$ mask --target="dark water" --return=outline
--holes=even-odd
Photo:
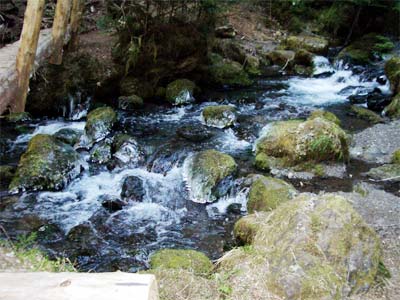
[[[79,269],[101,271],[120,270],[133,271],[146,266],[149,254],[160,248],[190,248],[203,251],[214,260],[233,245],[232,228],[236,220],[246,212],[246,200],[247,190],[241,186],[241,178],[254,172],[252,147],[264,126],[273,121],[307,117],[315,109],[326,109],[334,112],[342,119],[345,129],[355,131],[364,128],[367,124],[347,115],[348,103],[347,97],[352,94],[365,94],[378,87],[384,92],[388,92],[388,85],[379,85],[374,78],[365,79],[365,75],[355,75],[349,70],[341,66],[333,68],[324,57],[316,57],[317,73],[332,71],[334,75],[324,78],[264,78],[248,89],[230,89],[206,91],[201,95],[202,101],[185,107],[174,107],[152,104],[133,113],[119,112],[120,123],[117,132],[126,132],[135,137],[145,153],[145,160],[136,167],[120,167],[110,171],[104,166],[88,163],[85,171],[62,191],[33,193],[16,196],[7,196],[6,187],[1,186],[0,223],[11,236],[37,231],[39,244],[50,255],[67,256],[78,263]],[[233,156],[239,166],[238,176],[229,181],[230,193],[213,204],[200,204],[191,202],[184,179],[184,161],[190,154],[207,149],[215,149]],[[84,129],[84,121],[58,120],[40,120],[18,127],[2,124],[0,143],[1,150],[0,157],[1,164],[16,165],[30,138],[37,133],[53,134],[62,128]],[[203,108],[215,104],[235,105],[239,114],[237,124],[229,129],[208,128],[213,136],[209,139],[198,143],[189,141],[176,134],[181,126],[193,126],[200,131],[205,129],[200,117]],[[359,162],[353,162],[348,168],[348,172],[342,179],[332,178],[305,181],[292,179],[292,183],[302,191],[320,191],[351,190],[353,183],[367,167]],[[133,202],[116,212],[110,212],[101,206],[101,197],[119,197],[123,180],[132,174],[143,181],[144,199],[142,203]],[[82,153],[82,159],[87,158],[87,153]]]

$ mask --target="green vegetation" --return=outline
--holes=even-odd
[[[381,117],[376,113],[370,110],[359,106],[354,105],[353,104],[349,110],[359,118],[364,120],[372,124],[376,124],[381,123],[383,122],[383,118]]]
[[[400,164],[400,149],[399,149],[395,151],[392,156],[392,163],[395,164]]]
[[[334,123],[339,126],[341,126],[341,122],[339,118],[334,114],[330,112],[322,110],[314,110],[308,118],[308,120],[312,120],[316,118],[323,118],[329,121]]]

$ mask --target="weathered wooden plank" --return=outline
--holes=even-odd
[[[42,17],[44,8],[45,0],[29,0],[25,11],[24,22],[21,35],[21,41],[16,62],[16,67],[18,78],[17,94],[14,102],[11,106],[11,111],[16,112],[23,112],[25,108],[27,94],[29,86],[29,80],[35,59],[39,36]]]
[[[108,273],[58,273],[35,272],[31,273],[0,273],[0,300],[55,300],[109,300],[113,299],[124,300],[158,300],[158,293],[157,284],[154,275],[146,274],[138,274],[118,272]]]
[[[52,31],[52,54],[49,61],[52,64],[60,65],[62,62],[63,45],[65,36],[67,29],[71,8],[71,0],[58,0],[57,2],[55,14]]]

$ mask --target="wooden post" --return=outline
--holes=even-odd
[[[23,26],[20,41],[20,47],[17,55],[16,66],[18,77],[18,90],[14,105],[10,108],[14,112],[23,112],[25,109],[26,99],[29,87],[29,81],[35,59],[38,42],[40,31],[42,17],[44,8],[45,0],[28,0],[25,12]]]
[[[62,53],[64,44],[65,34],[67,30],[68,22],[70,13],[71,5],[71,0],[58,0],[57,3],[53,25],[52,32],[52,54],[50,58],[50,63],[53,64],[60,65],[62,62]]]
[[[71,39],[69,45],[69,50],[75,51],[77,48],[79,40],[79,36],[78,34],[80,22],[83,14],[84,6],[84,0],[71,0],[73,1],[72,6],[70,23],[71,35]]]

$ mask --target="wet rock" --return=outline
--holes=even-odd
[[[136,95],[132,95],[130,96],[120,96],[118,99],[118,108],[124,110],[133,110],[139,108],[143,106],[144,102],[142,98]]]
[[[123,199],[127,199],[132,200],[138,202],[142,202],[145,195],[145,190],[143,186],[143,180],[140,178],[136,176],[128,176],[124,181],[122,187],[121,196]]]
[[[185,160],[184,165],[184,177],[188,187],[190,199],[195,202],[202,203],[212,202],[217,199],[214,194],[214,190],[218,183],[235,172],[237,168],[237,166],[233,158],[230,156],[214,150],[206,150],[197,153]]]
[[[267,57],[274,65],[278,65],[282,67],[289,64],[291,61],[293,64],[293,61],[295,57],[295,52],[290,50],[274,50],[274,51],[267,53]]]
[[[351,158],[360,159],[367,162],[376,163],[390,163],[392,154],[396,150],[400,147],[400,121],[397,120],[387,124],[378,124],[373,126],[353,135],[351,148],[350,149]]]
[[[325,71],[327,72],[323,72],[318,74],[315,74],[311,77],[316,78],[326,78],[330,77],[335,73],[331,71]]]
[[[227,25],[223,26],[220,26],[216,28],[215,29],[215,33],[216,37],[223,38],[233,38],[236,36],[236,32],[233,26],[231,25]]]
[[[367,95],[350,95],[348,98],[349,102],[352,104],[363,104],[367,102]]]
[[[177,130],[177,135],[186,139],[193,142],[201,142],[210,139],[214,134],[213,132],[206,127],[202,125],[188,125],[180,127]]]
[[[371,178],[378,181],[395,182],[400,182],[400,165],[398,164],[386,164],[375,168],[373,168],[367,172],[367,175]]]
[[[113,156],[120,162],[126,164],[128,163],[134,166],[136,166],[141,163],[144,159],[144,154],[138,143],[136,139],[126,134],[119,134],[114,137],[113,146],[114,152]]]
[[[212,271],[213,265],[208,257],[202,253],[198,251],[193,250],[175,249],[164,249],[156,251],[150,258],[150,263],[151,269],[172,269],[187,270],[192,272],[197,275],[204,276],[208,276]]]
[[[64,128],[62,129],[61,129],[54,134],[55,137],[62,142],[63,142],[72,146],[76,144],[80,139],[83,133],[82,131],[75,129],[68,128]]]
[[[320,54],[322,55],[327,53],[328,49],[328,42],[325,38],[316,36],[289,36],[283,43],[283,44],[287,49],[296,50],[303,49],[313,53]]]
[[[260,176],[255,176],[254,181],[250,188],[247,205],[247,212],[252,213],[258,211],[269,211],[275,209],[278,205],[291,199],[296,195],[296,190],[292,185],[287,183],[283,180],[270,177]]]
[[[114,196],[108,195],[102,195],[101,197],[100,195],[99,201],[100,201],[102,206],[110,212],[112,213],[124,209],[122,208],[128,204],[124,201]]]
[[[16,203],[18,202],[19,198],[18,196],[3,196],[0,200],[0,212],[1,212],[8,208],[12,206]]]
[[[10,123],[17,123],[28,122],[32,120],[32,116],[27,112],[22,112],[18,113],[11,113],[5,116],[5,120]]]
[[[187,79],[178,79],[168,84],[167,88],[166,89],[166,99],[170,102],[175,105],[179,105],[186,104],[190,103],[194,101],[194,97],[193,97],[196,87],[195,83]]]
[[[386,84],[387,80],[386,76],[382,75],[381,75],[377,77],[376,80],[379,84],[384,85]]]
[[[105,139],[95,144],[92,148],[90,152],[90,161],[94,163],[102,164],[106,163],[110,160],[112,156],[112,152],[111,147],[112,143],[111,139]]]
[[[253,76],[257,76],[261,75],[260,64],[260,60],[258,57],[251,55],[247,55],[245,61],[245,71],[249,74]]]
[[[73,256],[87,256],[96,255],[101,248],[99,239],[97,236],[96,231],[90,222],[85,222],[74,227],[68,232],[67,237],[67,242],[72,244],[70,249],[73,253]]]
[[[109,107],[100,107],[88,113],[87,120],[85,127],[85,133],[82,137],[80,142],[82,146],[90,146],[94,143],[99,141],[105,138],[110,133],[112,128],[117,120],[117,115],[113,109]]]
[[[245,63],[246,58],[247,54],[244,46],[241,42],[240,40],[234,39],[216,39],[213,44],[213,46],[212,51],[216,54],[222,56],[221,59],[223,58],[238,62],[238,63],[243,64]],[[213,59],[210,60],[213,61]]]
[[[240,220],[242,226],[236,225],[235,235],[244,241],[251,244],[251,248],[247,247],[238,248],[230,251],[219,260],[217,272],[221,277],[229,274],[229,281],[232,288],[230,297],[240,299],[253,299],[253,295],[262,295],[268,293],[269,297],[284,297],[288,299],[334,299],[366,291],[373,283],[379,269],[381,258],[380,242],[378,236],[363,220],[345,198],[331,194],[325,194],[317,196],[312,194],[302,194],[293,200],[283,203],[270,213],[261,213],[245,217],[246,222]]]
[[[362,119],[372,124],[384,123],[384,119],[374,112],[370,110],[359,106],[353,105],[350,108],[350,113],[360,119]]]
[[[375,89],[375,90],[367,95],[367,105],[369,109],[376,111],[382,111],[390,102],[390,95],[384,95],[379,89]]]
[[[226,211],[228,215],[229,214],[236,215],[240,215],[242,211],[242,204],[238,203],[233,203],[228,206]]]
[[[49,135],[40,134],[33,137],[29,143],[27,151],[21,157],[16,174],[9,187],[12,192],[42,190],[58,190],[64,187],[70,181],[79,175],[81,171],[81,167],[80,156],[71,146],[64,143]]]
[[[394,97],[389,105],[385,107],[383,112],[385,116],[387,116],[391,118],[399,119],[400,117],[400,92],[398,95]]]
[[[271,123],[264,128],[261,136],[256,142],[256,159],[260,160],[257,156],[261,155],[265,158],[270,156],[277,158],[280,162],[287,166],[292,166],[309,161],[315,162],[345,160],[348,158],[348,138],[345,132],[336,124],[321,117],[304,121],[294,120]]]
[[[215,84],[225,86],[248,86],[252,84],[252,82],[249,78],[247,74],[240,63],[228,59],[224,59],[217,54],[212,54],[211,62],[211,66],[209,67],[210,81]]]
[[[260,220],[267,217],[267,212],[261,212],[256,214],[250,214],[241,218],[235,223],[233,233],[235,238],[239,245],[249,245],[252,243],[255,236],[259,228],[259,224],[261,224]]]
[[[272,77],[276,77],[281,75],[281,67],[277,65],[274,65],[270,66],[266,66],[262,67],[261,71],[263,76]]]
[[[208,106],[203,109],[202,114],[202,118],[205,124],[209,126],[220,128],[224,128],[232,126],[235,122],[237,117],[236,116],[236,111],[235,107],[227,105],[220,105],[216,106]]]
[[[400,92],[400,57],[398,56],[394,56],[386,62],[385,67],[385,73],[390,82],[392,92],[395,94]]]
[[[339,118],[334,114],[330,112],[322,110],[316,110],[312,112],[308,118],[308,120],[312,120],[316,118],[322,118],[332,122],[338,125],[339,126],[341,126],[341,122]]]
[[[294,61],[297,64],[304,66],[310,67],[314,67],[314,65],[313,58],[314,58],[313,54],[303,49],[299,49],[301,50],[296,51]]]

